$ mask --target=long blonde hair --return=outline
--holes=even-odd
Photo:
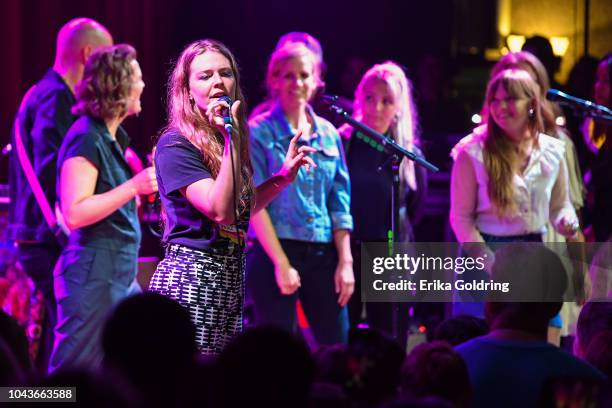
[[[168,89],[168,123],[165,130],[177,130],[201,151],[203,159],[213,178],[217,177],[220,168],[224,145],[223,136],[211,125],[206,117],[201,114],[198,108],[190,97],[190,90],[189,83],[191,64],[196,57],[207,52],[216,52],[222,54],[230,63],[233,75],[236,81],[235,94],[230,96],[232,100],[241,102],[238,112],[238,122],[234,128],[239,136],[240,156],[241,164],[242,190],[240,196],[240,212],[244,211],[253,191],[252,167],[250,159],[248,137],[248,128],[246,122],[246,108],[245,99],[240,86],[240,77],[236,59],[225,45],[217,41],[209,39],[194,41],[186,47],[178,58],[169,80]]]
[[[498,216],[502,217],[514,214],[517,210],[514,198],[513,176],[516,172],[518,157],[516,146],[493,119],[492,115],[488,115],[483,155],[485,167],[488,175],[488,193],[490,200],[498,207]],[[528,72],[518,69],[508,69],[500,72],[489,81],[485,102],[487,110],[490,110],[490,104],[497,90],[501,87],[513,98],[526,98],[530,100],[530,106],[534,114],[530,114],[528,126],[531,134],[535,137],[544,130],[539,86]]]
[[[377,79],[385,83],[391,90],[398,106],[398,110],[395,118],[390,125],[389,132],[392,138],[401,146],[411,152],[418,140],[418,125],[415,105],[412,96],[411,90],[412,86],[401,67],[392,61],[388,61],[381,64],[376,64],[367,71],[362,78],[355,91],[354,110],[353,116],[357,121],[363,121],[363,107],[364,87],[367,82],[373,79]],[[413,191],[417,189],[414,164],[411,160],[404,159],[400,167],[400,178],[403,183],[407,183]]]

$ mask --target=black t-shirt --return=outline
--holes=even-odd
[[[52,208],[56,201],[56,173],[58,153],[65,135],[77,118],[71,113],[71,108],[75,102],[75,96],[59,74],[53,70],[49,70],[45,75],[25,96],[17,116],[21,136],[24,147],[49,204]],[[55,242],[54,234],[49,228],[24,172],[15,149],[12,150],[9,162],[9,181],[11,206],[9,206],[9,224],[7,230],[7,238],[11,240],[19,240],[45,242]],[[11,142],[16,147],[13,127]]]
[[[198,181],[212,177],[210,171],[205,165],[201,151],[185,137],[177,132],[171,130],[163,134],[158,141],[154,160],[161,201],[165,212],[165,220],[163,242],[170,244],[179,244],[199,250],[211,250],[221,253],[233,253],[245,239],[249,218],[249,210],[244,211],[239,218],[237,232],[235,225],[221,225],[208,218],[190,203],[180,190]]]
[[[350,238],[360,241],[387,241],[391,224],[392,202],[391,197],[393,174],[388,154],[384,150],[382,145],[358,131],[353,131],[350,141],[345,142],[346,159],[351,181],[351,212],[354,222],[354,228]],[[400,241],[409,241],[413,239],[410,218],[422,204],[424,192],[426,188],[426,170],[420,166],[415,166],[417,191],[411,191],[404,185],[404,197],[400,197]],[[420,150],[415,146],[412,152],[421,155]]]

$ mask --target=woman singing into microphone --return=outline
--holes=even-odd
[[[199,40],[187,46],[178,59],[169,81],[168,123],[157,144],[154,160],[165,222],[163,240],[167,244],[166,255],[158,266],[150,284],[150,290],[169,296],[188,309],[196,328],[198,349],[205,354],[219,354],[229,340],[242,329],[244,273],[243,245],[250,214],[266,206],[269,201],[293,180],[302,165],[307,169],[315,163],[305,154],[314,150],[308,147],[297,147],[298,134],[292,138],[283,161],[278,165],[277,172],[259,186],[254,187],[250,160],[244,102],[236,59],[224,45],[214,40]],[[230,135],[224,124],[224,116],[232,114],[233,131]],[[227,96],[234,102],[230,107]]]

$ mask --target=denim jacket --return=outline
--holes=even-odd
[[[271,219],[279,239],[290,239],[311,242],[332,242],[332,230],[342,229],[353,230],[353,221],[350,211],[350,182],[342,145],[338,132],[331,123],[316,115],[309,106],[308,111],[314,121],[313,132],[309,141],[300,140],[300,145],[308,145],[318,150],[310,155],[317,165],[308,172],[303,168],[299,170],[296,180],[282,191],[267,207]],[[288,122],[282,108],[277,104],[268,111],[257,116],[249,122],[251,145],[251,155],[254,171],[255,185],[261,184],[281,168],[291,139],[296,132]]]

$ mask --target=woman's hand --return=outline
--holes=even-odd
[[[295,136],[291,140],[285,158],[285,160],[281,169],[276,175],[281,177],[285,182],[290,183],[294,181],[300,168],[304,166],[307,172],[312,168],[316,168],[317,167],[314,161],[306,154],[309,153],[316,152],[315,148],[308,146],[302,146],[298,147],[297,143],[302,134],[302,131],[298,131]]]
[[[574,217],[570,217],[565,215],[557,222],[557,228],[558,232],[565,236],[567,238],[575,238],[580,228],[579,221]]]
[[[283,262],[275,263],[274,269],[277,286],[279,287],[281,294],[286,295],[290,295],[296,292],[301,285],[300,279],[298,271],[291,266],[287,260]]]
[[[352,262],[339,261],[337,265],[334,277],[335,291],[338,295],[338,304],[342,307],[346,305],[354,291],[355,285],[355,280],[353,272],[353,266]]]
[[[231,111],[230,112],[234,126],[239,122],[237,116],[241,101],[234,101],[230,108],[230,106],[225,99],[213,99],[208,105],[205,113],[209,123],[218,129],[224,136],[226,141],[231,137],[226,131],[223,112],[227,109]]]
[[[137,174],[130,180],[137,194],[140,195],[152,194],[158,191],[158,186],[154,167],[148,167]]]

